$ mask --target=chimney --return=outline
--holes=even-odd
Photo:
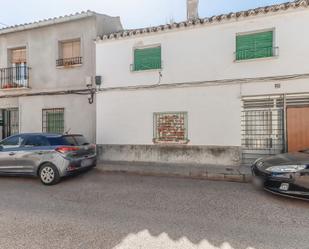
[[[190,20],[198,19],[199,18],[198,14],[198,10],[199,0],[187,0],[187,19]]]

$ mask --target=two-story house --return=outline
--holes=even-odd
[[[88,103],[90,85],[94,83],[95,69],[95,40],[98,35],[122,30],[122,26],[118,17],[112,17],[89,11],[66,16],[0,29],[0,137],[4,138],[13,134],[21,132],[36,132],[79,133],[84,134],[90,141],[95,142],[95,121],[96,117],[95,106]]]
[[[154,27],[117,32],[99,37],[96,42],[97,74],[104,78],[103,87],[97,95],[97,142],[102,149],[101,160],[110,161],[136,161],[226,165],[248,164],[258,157],[288,151],[295,151],[309,146],[309,58],[309,39],[307,23],[309,23],[309,0],[300,0],[292,2],[205,18],[190,15],[187,21]],[[196,7],[196,1],[189,0],[188,5]],[[198,13],[192,9],[187,13]]]

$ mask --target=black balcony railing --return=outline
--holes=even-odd
[[[29,87],[29,67],[25,65],[20,65],[22,66],[18,66],[7,68],[0,68],[0,85],[1,89],[20,88],[25,88]]]
[[[71,57],[73,58],[68,58],[58,59],[56,62],[57,67],[66,66],[70,66],[82,64],[82,57]]]

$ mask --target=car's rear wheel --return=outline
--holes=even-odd
[[[45,163],[47,164],[42,165],[39,172],[39,176],[41,180],[41,182],[45,185],[53,185],[57,184],[60,180],[60,176],[58,170],[54,165],[50,163]]]

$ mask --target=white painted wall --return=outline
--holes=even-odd
[[[184,111],[188,112],[188,126],[190,145],[205,145],[240,146],[240,113],[241,111],[239,90],[239,86],[224,87],[190,88],[130,91],[113,91],[103,92],[98,95],[97,102],[97,144],[153,144],[153,112]]]
[[[288,94],[309,93],[309,79],[294,79],[296,80],[277,81],[269,82],[271,81],[265,82],[255,83],[243,84],[241,87],[241,95],[244,96],[266,95],[268,95],[272,94],[274,95],[281,94]],[[274,84],[280,84],[280,88],[276,88]]]
[[[206,25],[202,25],[198,27],[178,29],[166,32],[148,34],[116,40],[106,40],[97,42],[97,74],[104,77],[104,87],[111,87],[133,85],[149,85],[158,83],[159,77],[158,71],[144,72],[130,72],[130,66],[133,62],[133,47],[160,43],[162,47],[163,73],[162,84],[201,81],[209,81],[221,79],[227,79],[295,74],[309,72],[309,35],[306,24],[309,20],[309,9],[299,9],[271,15],[245,18],[240,21]],[[279,57],[239,62],[234,62],[234,53],[236,49],[236,34],[270,29],[275,29],[275,46],[279,48]]]

